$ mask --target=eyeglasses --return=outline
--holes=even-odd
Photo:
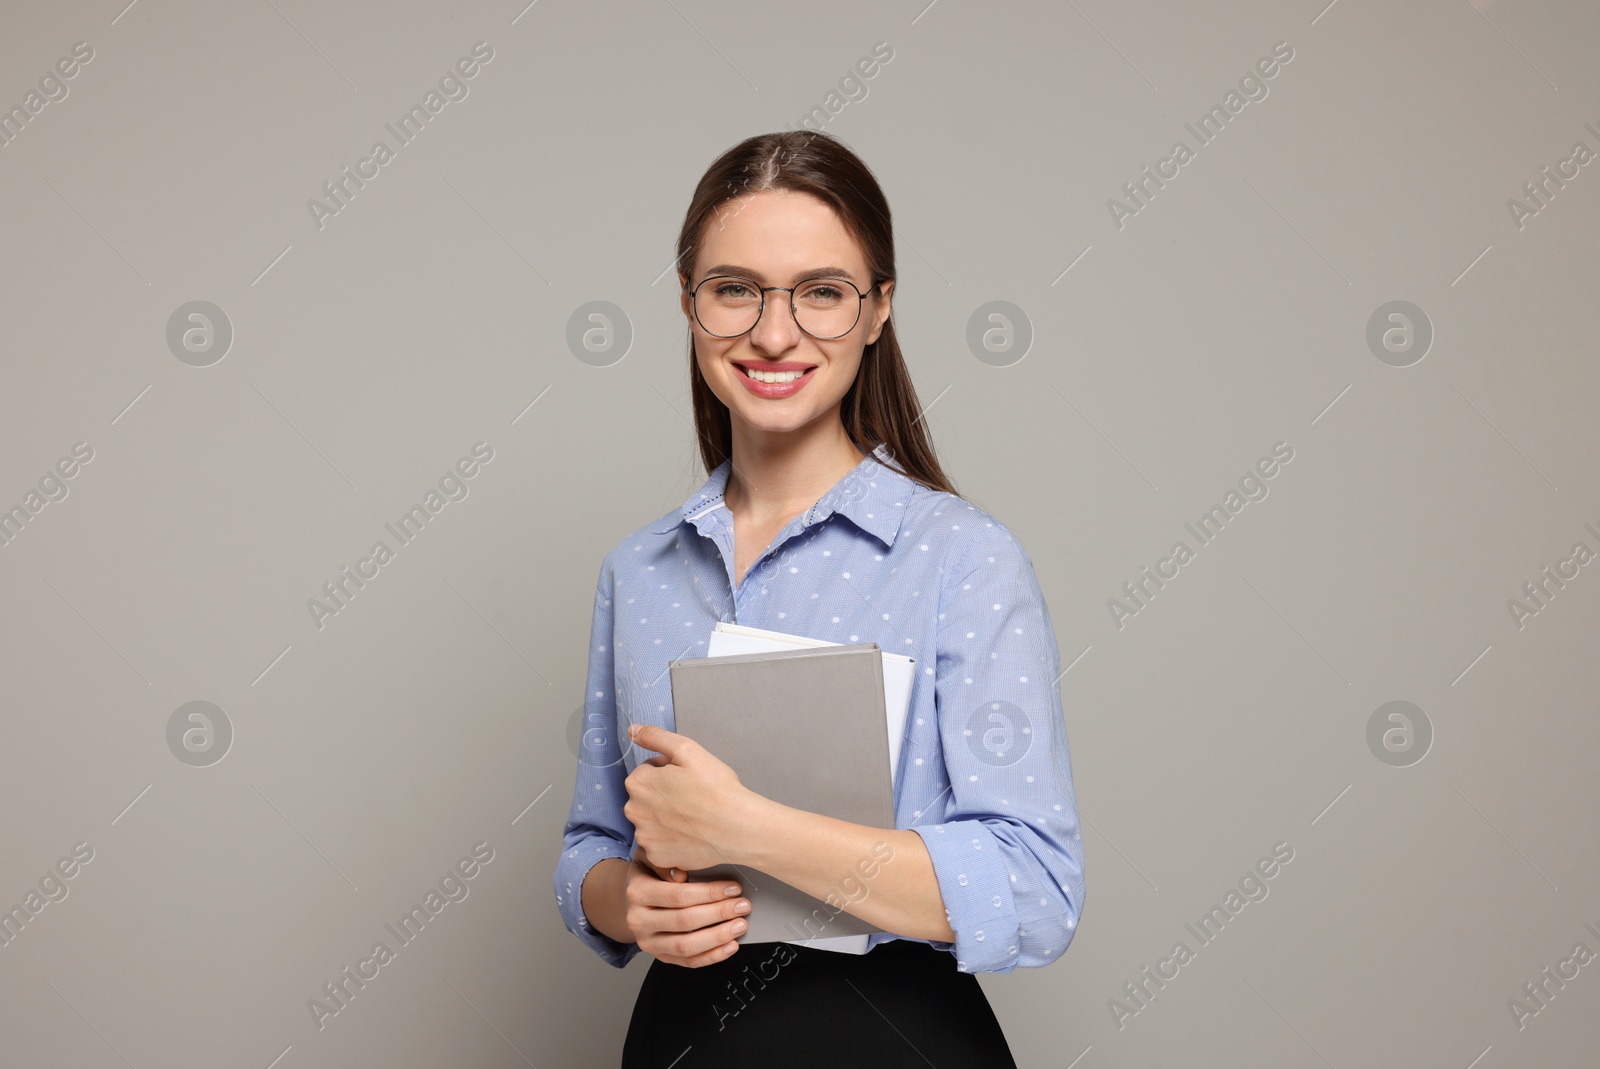
[[[753,281],[736,276],[710,276],[689,291],[696,320],[707,333],[717,338],[734,338],[754,329],[764,309],[766,292],[777,291],[789,293],[792,312],[799,329],[820,340],[837,339],[851,332],[859,320],[862,303],[867,297],[848,280],[832,278],[810,279],[794,287],[761,287]],[[877,292],[875,283],[870,292]]]

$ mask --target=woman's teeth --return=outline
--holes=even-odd
[[[751,378],[762,382],[779,384],[793,381],[803,375],[805,371],[768,372],[744,368],[744,372]]]

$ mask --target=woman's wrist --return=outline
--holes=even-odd
[[[580,889],[581,908],[591,928],[619,943],[628,944],[637,941],[626,921],[626,888],[630,862],[620,858],[613,857],[603,859],[588,870]]]

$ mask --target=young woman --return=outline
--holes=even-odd
[[[1049,965],[1067,949],[1084,905],[1083,856],[1060,700],[1058,644],[1028,554],[1000,521],[955,494],[931,447],[889,312],[895,272],[889,205],[865,163],[829,135],[788,131],[749,138],[721,155],[700,180],[678,239],[681,303],[690,333],[689,369],[700,455],[710,477],[681,507],[624,538],[604,559],[595,596],[582,754],[553,887],[566,928],[617,968],[642,951],[655,957],[639,992],[625,1043],[623,1067],[812,1066],[851,1056],[878,1066],[1015,1065],[975,974]],[[718,619],[842,643],[868,642],[916,658],[917,671],[895,785],[895,831],[862,826],[781,805],[748,790],[716,755],[675,731],[667,662],[702,653]],[[860,956],[795,943],[738,944],[750,903],[731,882],[687,880],[684,872],[726,863],[768,874],[882,928]]]

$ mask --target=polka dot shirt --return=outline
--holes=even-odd
[[[723,497],[730,465],[723,462],[680,508],[625,538],[606,555],[599,571],[589,649],[584,742],[553,886],[564,925],[609,964],[623,968],[640,950],[591,929],[581,907],[581,882],[598,860],[633,856],[633,827],[623,814],[626,776],[646,753],[627,740],[626,727],[635,722],[675,727],[667,662],[705,654],[708,633],[718,620],[846,643],[870,642],[916,659],[916,676],[894,789],[896,828],[917,831],[929,851],[955,941],[919,940],[952,953],[963,972],[1000,972],[1049,964],[1063,953],[1073,937],[1084,901],[1083,853],[1060,696],[1058,646],[1030,558],[1007,527],[960,497],[929,489],[902,474],[883,444],[782,530],[735,585],[733,525]],[[907,936],[877,932],[869,945]]]

